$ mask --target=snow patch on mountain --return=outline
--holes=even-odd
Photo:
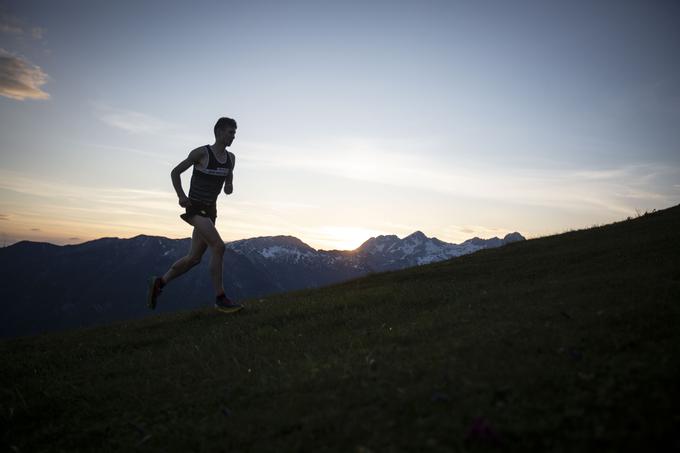
[[[272,245],[274,246],[267,247],[257,252],[261,255],[266,258],[275,258],[286,257],[290,258],[299,259],[303,257],[311,257],[315,254],[309,251],[303,252],[302,253],[299,249],[286,247],[277,245]]]

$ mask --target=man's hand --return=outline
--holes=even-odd
[[[184,196],[183,197],[179,197],[179,206],[187,208],[185,207],[191,206],[191,201],[188,197]]]
[[[224,193],[228,195],[232,193],[233,191],[233,185],[231,184],[225,184],[224,189]]]

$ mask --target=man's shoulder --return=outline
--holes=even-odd
[[[207,148],[210,145],[201,145],[191,150],[191,152],[205,152]]]
[[[203,159],[206,155],[206,145],[202,145],[191,150],[189,154],[192,159],[196,161],[197,160]]]

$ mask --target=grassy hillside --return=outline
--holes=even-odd
[[[680,353],[680,206],[613,225],[522,242],[423,267],[375,275],[331,287],[247,301],[247,310],[232,316],[206,309],[77,331],[0,342],[0,403],[2,447],[21,451],[126,450],[137,451],[370,451],[587,450],[647,450],[655,445],[680,449]],[[121,303],[144,304],[144,294]]]

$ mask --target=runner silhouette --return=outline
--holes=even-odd
[[[226,312],[233,312],[242,309],[242,305],[234,302],[225,295],[223,284],[223,257],[225,249],[224,242],[215,227],[217,199],[222,189],[227,196],[233,192],[233,171],[235,164],[235,155],[226,149],[234,140],[237,127],[236,121],[230,118],[223,117],[218,119],[214,127],[215,142],[211,145],[204,145],[192,150],[186,159],[180,162],[171,172],[172,183],[177,194],[179,204],[186,211],[179,216],[193,227],[190,249],[187,255],[175,262],[162,277],[152,276],[148,281],[147,300],[148,308],[155,309],[158,297],[167,284],[199,263],[206,250],[210,247],[211,253],[209,271],[216,294],[215,307]],[[180,175],[193,165],[189,194],[187,197],[182,187]]]

